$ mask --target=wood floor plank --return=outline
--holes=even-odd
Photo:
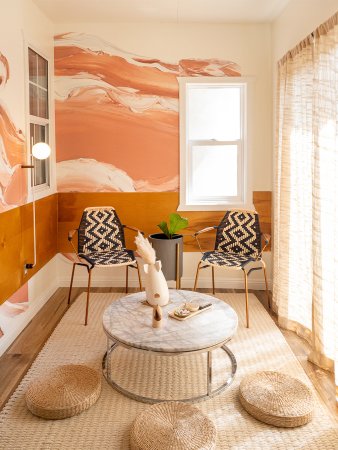
[[[12,345],[0,359],[0,411],[29,369],[39,352],[67,310],[68,288],[59,288],[22,332]],[[307,357],[310,351],[310,347],[308,343],[293,332],[281,329],[284,336],[290,347],[314,385],[322,400],[327,406],[332,416],[338,421],[338,415],[335,396],[335,386],[333,374],[323,370],[308,361]],[[277,317],[269,310],[265,291],[250,290],[261,302],[277,324]],[[91,292],[123,292],[121,288],[93,288]],[[73,288],[72,301],[85,291],[85,288]],[[236,289],[217,289],[217,292],[244,293],[244,290]],[[210,293],[210,289],[198,289],[202,292]],[[138,291],[136,289],[130,288],[130,293]]]

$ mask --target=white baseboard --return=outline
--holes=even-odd
[[[92,271],[91,284],[94,287],[118,287],[123,288],[125,285],[125,268],[99,268]],[[215,282],[216,288],[233,289],[244,289],[244,278],[241,270],[226,271],[219,269],[215,269]],[[193,252],[185,252],[183,262],[184,270],[180,285],[184,288],[193,288],[195,280],[195,274],[198,263],[200,259],[200,254]],[[58,279],[60,287],[69,287],[72,269],[72,263],[61,255],[58,257]],[[248,277],[249,289],[265,290],[265,285],[263,271],[253,273]],[[86,270],[82,268],[77,268],[74,277],[74,287],[86,287],[88,282],[88,275]],[[198,287],[203,288],[211,288],[211,271],[207,269],[200,271],[198,283]],[[129,270],[129,283],[130,287],[138,287],[138,280],[136,270]],[[271,264],[271,257],[269,253],[264,259],[267,265],[267,275],[270,288],[272,287],[271,281],[272,277]],[[175,282],[168,282],[170,288],[175,288]],[[142,266],[140,271],[143,279]]]
[[[124,288],[125,284],[125,277],[118,277],[114,278],[102,276],[96,276],[92,278],[92,287],[119,287]],[[242,281],[237,278],[227,278],[225,279],[215,279],[215,284],[216,288],[233,289],[244,289],[244,281]],[[248,282],[249,286],[249,289],[261,290],[265,290],[265,284],[264,279],[260,280],[254,279],[250,280],[250,277]],[[77,276],[73,286],[76,287],[86,287],[88,282],[88,276]],[[182,277],[181,282],[181,286],[184,288],[188,288],[192,289],[195,281],[193,277]],[[198,288],[211,288],[211,280],[200,278],[198,284]],[[69,287],[70,281],[70,277],[63,277],[65,276],[59,278],[59,287]],[[137,279],[129,279],[129,287],[138,287],[139,285]],[[173,281],[168,282],[169,288],[175,288],[175,282]],[[271,288],[271,280],[268,280],[269,285]]]

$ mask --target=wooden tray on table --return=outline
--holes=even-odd
[[[180,309],[184,308],[185,304],[184,303],[174,309],[168,313],[169,317],[173,318],[180,321],[184,321],[201,313],[205,311],[210,309],[212,306],[212,304],[200,305],[200,309],[196,311],[192,312],[191,311],[189,315],[182,317],[178,317],[180,316],[175,315],[175,311]]]

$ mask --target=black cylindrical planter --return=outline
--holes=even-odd
[[[179,280],[182,276],[183,272],[183,236],[178,234],[173,235],[173,239],[168,239],[166,235],[162,233],[156,233],[149,236],[149,240],[156,252],[156,259],[161,261],[162,265],[162,271],[167,281],[174,280],[178,281],[176,275],[177,269],[176,265],[177,261],[177,250],[179,253],[178,257],[179,265]]]

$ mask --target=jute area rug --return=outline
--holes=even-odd
[[[278,328],[255,296],[250,294],[251,329],[245,329],[244,304],[244,294],[220,294],[216,296],[229,303],[239,314],[239,329],[229,346],[237,358],[238,370],[234,383],[220,395],[196,405],[214,421],[218,434],[218,449],[275,449],[338,450],[338,433],[335,423],[317,396],[310,382]],[[117,392],[103,379],[103,387],[100,399],[92,408],[78,416],[66,420],[49,421],[35,417],[26,409],[24,395],[30,381],[45,373],[52,367],[69,363],[83,363],[101,371],[102,358],[106,349],[106,340],[101,320],[104,309],[123,294],[92,294],[88,327],[83,326],[85,295],[81,294],[61,321],[18,388],[0,414],[0,448],[5,450],[14,449],[54,450],[65,449],[110,449],[123,450],[129,448],[129,433],[132,422],[139,413],[149,406],[130,399]],[[238,400],[238,386],[244,375],[260,370],[278,370],[298,378],[313,389],[316,400],[315,417],[311,423],[296,429],[276,428],[259,422],[244,411]],[[171,397],[178,395],[189,397],[199,392],[205,392],[206,374],[206,354],[192,356],[164,357],[145,355],[141,352],[122,349],[115,352],[112,364],[116,380],[130,389],[141,394]],[[222,350],[216,350],[213,358],[215,385],[220,384],[230,366]]]

